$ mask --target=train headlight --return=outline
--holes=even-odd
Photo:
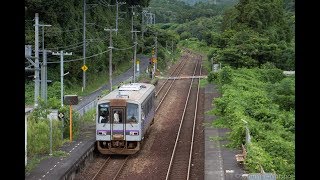
[[[130,135],[135,136],[135,135],[139,135],[139,131],[130,131]]]
[[[98,129],[97,134],[98,135],[106,136],[107,134],[107,132],[105,131],[99,131]]]

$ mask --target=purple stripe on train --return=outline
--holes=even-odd
[[[108,130],[97,130],[97,134],[100,135],[109,135],[111,134],[110,132],[112,131]],[[126,131],[126,135],[139,135],[139,130],[126,130],[125,133]],[[119,134],[123,133],[123,130],[113,130],[113,133]]]

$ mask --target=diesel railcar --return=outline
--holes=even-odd
[[[122,85],[105,96],[100,98],[98,101],[96,109],[96,143],[98,151],[102,154],[135,154],[140,150],[142,142],[149,128],[154,121],[155,111],[154,101],[155,99],[155,86],[147,83],[131,83]]]

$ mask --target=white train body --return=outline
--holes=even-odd
[[[155,110],[154,104],[155,96],[155,85],[144,83],[132,83],[130,84],[126,84],[111,92],[107,95],[98,100],[96,111],[96,142],[98,151],[103,154],[134,154],[140,150],[141,143],[148,129],[154,120]],[[118,115],[115,115],[116,111]]]

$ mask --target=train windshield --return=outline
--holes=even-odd
[[[136,104],[128,103],[127,106],[127,122],[130,123],[137,123],[138,121],[138,104]]]
[[[98,122],[101,123],[105,123],[109,122],[109,103],[101,103],[103,104],[99,104],[98,109],[98,118],[99,116]]]

